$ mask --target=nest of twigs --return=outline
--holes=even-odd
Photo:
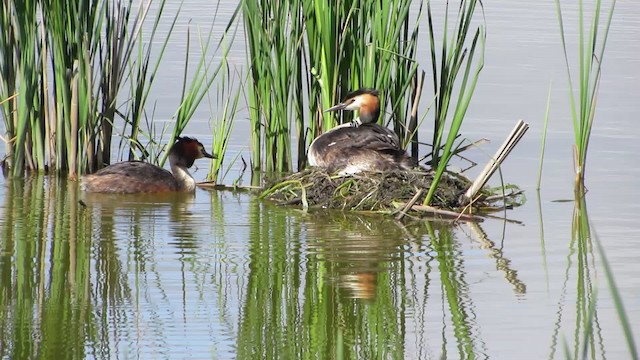
[[[289,175],[268,185],[261,196],[279,204],[300,206],[305,209],[312,208],[328,208],[355,211],[413,214],[428,215],[451,213],[455,214],[464,212],[469,213],[490,209],[502,208],[516,204],[524,200],[514,200],[513,197],[520,195],[521,191],[513,191],[505,195],[493,194],[488,188],[470,203],[463,195],[471,184],[470,180],[460,174],[444,173],[429,207],[422,205],[432,183],[434,173],[418,171],[398,171],[379,173],[365,173],[348,176],[341,176],[330,174],[319,168],[312,168],[307,170]],[[496,200],[502,200],[503,205],[495,206]],[[510,198],[508,204],[503,200]]]

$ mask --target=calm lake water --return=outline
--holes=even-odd
[[[597,358],[624,359],[630,356],[595,242],[577,231],[588,222],[604,248],[636,339],[640,334],[640,228],[638,221],[640,195],[635,186],[640,176],[640,127],[636,126],[640,115],[640,2],[618,1],[606,54],[587,170],[588,193],[584,204],[573,201],[572,133],[564,64],[553,0],[534,2],[495,1],[484,4],[487,26],[486,64],[461,133],[469,139],[489,138],[492,143],[465,155],[483,165],[520,117],[530,123],[531,129],[503,166],[503,178],[526,189],[528,203],[506,214],[509,220],[489,219],[479,224],[418,223],[404,225],[389,219],[332,212],[310,213],[274,206],[248,194],[197,189],[195,195],[151,196],[84,196],[75,183],[52,177],[0,180],[0,358],[282,358],[419,359],[464,358],[521,359],[565,358],[565,345],[571,355],[579,351],[591,305],[595,308],[593,337],[588,343]],[[187,1],[151,98],[157,99],[156,119],[170,119],[179,101],[175,86],[181,76],[187,24],[209,26],[216,2]],[[535,192],[544,111],[550,86],[553,94],[541,193]],[[211,147],[209,107],[204,105],[185,132]],[[245,116],[235,125],[230,153],[248,155],[248,121]],[[572,45],[577,40],[575,8],[565,8],[565,24]],[[245,63],[244,45],[239,41],[231,55],[239,69]],[[224,4],[216,28],[222,29],[236,5]],[[205,178],[207,162],[199,162],[196,180]],[[425,35],[421,39],[426,60],[429,43]],[[423,128],[423,139],[430,135],[430,125]],[[239,168],[233,167],[229,179],[236,178]],[[472,177],[480,171],[479,166],[469,171]]]

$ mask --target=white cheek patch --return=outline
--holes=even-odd
[[[352,103],[345,107],[346,110],[355,110],[359,109],[362,105],[362,97],[356,97],[354,101]]]

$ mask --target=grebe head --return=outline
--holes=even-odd
[[[169,154],[170,162],[175,165],[187,168],[191,167],[196,160],[204,157],[214,159],[216,156],[209,154],[205,149],[202,143],[193,138],[185,137],[178,137],[177,142],[170,148]]]
[[[330,111],[345,110],[359,110],[359,117],[362,123],[376,122],[380,113],[380,108],[379,91],[372,89],[363,88],[348,94],[342,102],[330,108],[325,110],[326,112]]]

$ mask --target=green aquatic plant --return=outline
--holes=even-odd
[[[568,78],[571,114],[573,123],[575,143],[574,151],[576,182],[584,182],[588,146],[594,119],[603,58],[616,1],[612,0],[608,14],[601,20],[602,0],[595,0],[591,25],[586,29],[585,24],[585,8],[582,0],[578,0],[579,47],[578,54],[578,75],[577,90],[575,90],[567,47],[562,11],[560,1],[556,0],[556,8]],[[577,92],[577,101],[574,93]]]
[[[3,55],[0,94],[0,99],[11,99],[2,104],[8,162],[12,175],[22,175],[25,170],[36,171],[53,170],[67,173],[72,177],[94,169],[109,161],[112,128],[115,122],[116,100],[127,73],[126,68],[131,60],[133,46],[139,38],[142,24],[146,17],[148,6],[141,6],[136,13],[132,13],[132,0],[113,3],[105,1],[80,1],[72,3],[52,0],[28,1],[4,1],[0,16],[4,33],[0,42],[0,51]],[[161,9],[165,1],[159,1]]]
[[[210,171],[208,179],[218,182],[222,182],[226,173],[222,174],[222,168],[234,125],[237,117],[239,101],[241,96],[242,87],[234,83],[234,78],[230,78],[228,64],[225,64],[225,69],[217,87],[217,95],[215,101],[217,111],[213,110],[214,106],[212,106],[211,113],[216,114],[211,120],[212,124],[213,144],[212,152],[217,157],[211,161]],[[237,159],[236,157],[228,167],[229,168]]]
[[[539,192],[541,184],[544,159],[545,150],[546,146],[546,140],[548,124],[549,115],[551,98],[551,88],[550,86],[547,100],[546,109],[544,118],[543,123],[543,127],[541,141],[541,145],[539,165],[537,183],[536,189]]]
[[[435,170],[434,181],[423,203],[428,205],[432,200],[441,178],[444,173],[449,162],[459,144],[457,139],[474,91],[481,70],[484,64],[485,35],[484,26],[478,25],[473,31],[474,17],[476,6],[482,2],[473,0],[461,2],[454,24],[449,24],[449,8],[448,1],[445,9],[441,45],[437,46],[435,38],[434,19],[431,8],[431,1],[427,1],[428,24],[434,93],[436,97],[434,108],[435,112],[433,142],[431,165]],[[474,34],[469,43],[468,36],[471,31]],[[453,105],[453,116],[448,112]],[[445,129],[449,130],[445,141]],[[453,94],[458,91],[457,97]]]
[[[291,146],[290,119],[301,117],[302,101],[302,80],[301,75],[302,59],[302,6],[299,0],[271,1],[247,1],[241,3],[244,23],[250,74],[251,73],[248,97],[252,124],[252,148],[253,170],[280,171],[288,171],[291,167]]]
[[[189,47],[190,43],[189,39],[190,30],[187,34],[187,52],[185,58],[184,72],[180,102],[178,109],[174,117],[174,123],[172,132],[168,143],[171,144],[177,139],[191,119],[202,101],[208,94],[212,83],[217,80],[219,75],[225,73],[227,61],[226,60],[230,49],[227,45],[222,47],[222,53],[218,54],[222,44],[232,42],[236,32],[230,33],[228,32],[224,34],[213,51],[213,55],[219,55],[222,60],[214,65],[215,57],[209,58],[214,34],[212,26],[205,38],[199,33],[199,47],[201,54],[195,68],[191,67],[189,62],[190,58],[190,52]],[[166,151],[159,164],[163,165],[169,155]],[[189,70],[192,69],[191,79],[189,80]],[[214,23],[217,16],[217,9],[214,15]],[[237,108],[237,98],[235,106]]]
[[[162,40],[160,49],[155,56],[155,61],[151,61],[154,48],[154,44],[164,12],[165,3],[163,0],[158,7],[150,33],[148,34],[149,38],[146,42],[131,40],[128,45],[134,53],[127,56],[128,66],[123,66],[123,71],[127,72],[126,76],[128,80],[129,92],[128,100],[125,104],[124,124],[120,149],[125,141],[129,149],[128,160],[154,159],[157,163],[157,157],[149,156],[155,151],[149,146],[145,146],[139,136],[142,131],[141,126],[144,119],[149,131],[145,134],[154,145],[155,125],[147,120],[146,107],[152,87],[172,33],[182,7],[178,8],[172,19],[167,31],[167,35]],[[112,130],[114,118],[109,122],[103,123],[102,131],[105,139],[110,138],[111,133],[106,130]],[[103,164],[110,164],[110,158],[105,153]],[[130,33],[123,29],[122,34]],[[104,147],[109,152],[110,147]],[[129,128],[127,136],[127,126]]]
[[[408,138],[407,124],[414,96],[411,88],[417,73],[418,64],[415,59],[419,28],[422,11],[422,3],[412,18],[412,2],[406,1],[385,0],[376,2],[364,1],[349,1],[336,3],[317,1],[305,13],[305,30],[312,75],[308,80],[310,90],[309,105],[311,120],[309,126],[310,139],[337,125],[336,117],[323,115],[322,110],[337,103],[348,93],[359,88],[366,87],[374,88],[381,91],[381,108],[391,110],[391,119],[387,122],[393,122],[396,132],[403,140]],[[351,114],[344,114],[347,121]]]
[[[39,55],[42,42],[38,22],[38,1],[3,1],[0,7],[0,25],[3,30],[0,36],[0,55],[2,59],[0,63],[0,100],[2,100],[2,115],[5,127],[4,141],[6,145],[7,163],[11,168],[14,174],[21,174],[26,166],[33,167],[44,165],[44,161],[45,122],[41,120],[41,94],[38,85],[42,72],[43,62]],[[39,150],[36,154],[32,154],[32,145]],[[32,138],[30,137],[32,127],[34,129]]]

